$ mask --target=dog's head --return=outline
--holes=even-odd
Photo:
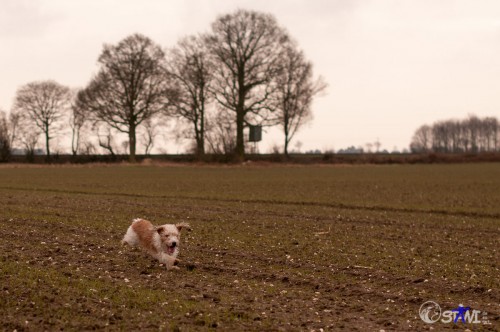
[[[185,229],[191,230],[189,224],[185,223],[180,223],[178,224],[167,224],[157,227],[156,230],[160,236],[161,242],[164,250],[167,254],[172,255],[176,252],[180,243],[180,235],[182,230]]]

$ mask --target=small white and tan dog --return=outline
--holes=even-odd
[[[122,241],[122,244],[127,244],[133,247],[138,246],[161,263],[166,265],[167,269],[179,269],[175,265],[178,261],[176,257],[179,253],[180,234],[181,230],[186,229],[191,230],[190,226],[186,223],[170,224],[166,224],[159,226],[155,226],[148,220],[138,218],[133,220],[132,224],[129,227]]]

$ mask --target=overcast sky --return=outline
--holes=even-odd
[[[96,61],[104,43],[114,43],[135,32],[145,34],[164,47],[173,46],[180,37],[209,30],[211,24],[219,14],[231,12],[239,8],[271,12],[298,42],[314,65],[315,74],[323,76],[329,85],[326,95],[317,99],[313,106],[314,120],[301,130],[292,145],[298,140],[303,143],[302,149],[339,149],[350,145],[361,146],[379,139],[385,149],[407,147],[414,131],[419,125],[449,118],[463,118],[470,114],[500,117],[500,0],[490,0],[250,0],[49,0],[0,0],[0,109],[10,110],[17,87],[31,81],[51,79],[72,87],[83,87],[97,70]],[[274,131],[266,133],[259,149],[265,153],[273,143],[282,145],[282,136]]]

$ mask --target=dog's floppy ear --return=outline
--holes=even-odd
[[[160,226],[156,228],[156,230],[160,235],[163,231],[164,233],[164,227],[162,226]]]
[[[177,228],[179,232],[183,230],[183,229],[190,230],[191,230],[191,228],[189,224],[185,222],[180,222],[182,223],[179,223],[175,225]]]

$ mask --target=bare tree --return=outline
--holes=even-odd
[[[158,134],[158,123],[153,121],[149,118],[148,120],[144,122],[142,138],[142,140],[145,150],[145,155],[149,155],[151,152],[152,147],[153,149],[155,139]]]
[[[105,126],[104,130],[104,133],[100,131],[103,129],[101,128],[98,123],[95,127],[98,138],[98,143],[100,147],[109,152],[109,154],[112,156],[113,160],[116,156],[117,147],[113,138],[114,135],[111,128],[109,126]]]
[[[85,104],[78,97],[78,92],[72,91],[72,100],[70,110],[69,125],[71,129],[71,147],[72,155],[76,156],[80,148],[81,139],[81,135],[82,129],[88,119],[88,115],[86,113]]]
[[[86,89],[80,92],[79,98],[96,119],[104,122],[113,128],[128,135],[129,143],[130,161],[135,163],[136,147],[136,129],[144,121],[151,118],[156,114],[165,109],[166,101],[164,66],[164,51],[149,38],[139,34],[135,34],[124,39],[115,46],[106,45],[98,61],[101,66],[99,73],[95,76]]]
[[[0,161],[7,161],[10,155],[11,149],[9,130],[8,124],[7,117],[4,111],[0,110]]]
[[[447,125],[449,133],[449,137],[450,141],[449,147],[450,151],[454,152],[455,153],[460,152],[460,145],[461,139],[460,135],[461,131],[461,125],[459,121],[457,120],[449,120],[448,122],[447,120]]]
[[[27,115],[26,120],[31,120],[43,133],[45,137],[45,143],[47,160],[50,161],[50,139],[54,138],[55,133],[59,128],[57,127],[65,113],[67,108],[70,96],[68,88],[59,84],[54,81],[30,82],[17,90],[15,99],[14,108],[19,111],[21,111]]]
[[[484,129],[483,131],[485,136],[485,149],[488,151],[495,151],[497,150],[498,140],[498,132],[499,124],[497,119],[493,117],[487,117],[483,119],[483,123]]]
[[[167,53],[167,73],[169,80],[169,103],[172,114],[188,121],[194,130],[194,137],[196,144],[196,155],[203,155],[205,151],[206,110],[208,104],[211,100],[209,90],[213,75],[214,66],[204,40],[202,38],[193,36],[182,39],[176,46]]]
[[[238,159],[244,159],[244,128],[250,121],[257,122],[263,122],[268,116],[268,111],[272,110],[269,100],[276,87],[274,80],[281,68],[280,63],[283,52],[283,46],[289,39],[287,33],[277,24],[276,19],[271,15],[253,11],[239,10],[234,13],[221,16],[212,24],[212,33],[207,38],[208,46],[215,58],[216,66],[213,87],[214,96],[218,103],[227,110],[234,112],[236,127],[236,145],[235,152]]]
[[[96,153],[96,149],[93,143],[89,141],[84,141],[82,142],[83,150],[82,148],[82,153],[86,155],[91,155]]]
[[[39,141],[42,132],[39,127],[35,124],[27,114],[19,112],[16,110],[11,111],[11,118],[14,113],[17,121],[17,132],[14,141],[14,143],[19,145],[23,147],[26,155],[27,160],[30,162],[34,162],[35,151]]]
[[[33,162],[34,160],[35,152],[41,133],[38,128],[34,128],[35,130],[36,131],[32,131],[26,128],[21,128],[20,136],[19,139],[25,150],[26,157],[29,162]]]
[[[500,124],[497,118],[491,117],[490,118],[486,118],[488,119],[488,123],[490,127],[491,132],[492,150],[497,152],[499,148],[498,144],[500,129]]]
[[[432,128],[427,125],[423,125],[417,129],[413,137],[411,142],[410,149],[414,152],[429,152],[432,148]]]
[[[11,147],[13,147],[15,143],[17,137],[18,129],[20,121],[20,113],[14,109],[10,111],[8,123],[9,131],[9,143]]]
[[[433,147],[434,152],[443,152],[445,153],[450,151],[450,132],[449,127],[445,121],[440,121],[435,123],[432,127]]]
[[[275,98],[276,102],[277,120],[280,125],[283,126],[285,136],[284,149],[285,156],[288,156],[288,147],[290,142],[301,126],[312,119],[311,105],[315,96],[326,88],[326,84],[319,77],[315,82],[313,79],[312,64],[306,60],[302,51],[297,50],[294,43],[289,43],[284,53],[281,64],[282,69],[277,77]]]
[[[471,152],[478,152],[479,150],[479,139],[481,123],[480,119],[476,116],[474,115],[470,115],[465,124],[468,128],[470,144],[471,144]]]
[[[462,152],[469,152],[470,148],[470,140],[469,129],[467,125],[467,120],[465,120],[459,122],[460,134],[460,141],[459,145]]]
[[[222,112],[216,112],[215,114],[211,114],[207,120],[207,134],[206,138],[210,152],[216,154],[229,154],[235,151],[236,144],[236,136],[235,134],[236,130],[234,121],[230,118],[228,113]]]

